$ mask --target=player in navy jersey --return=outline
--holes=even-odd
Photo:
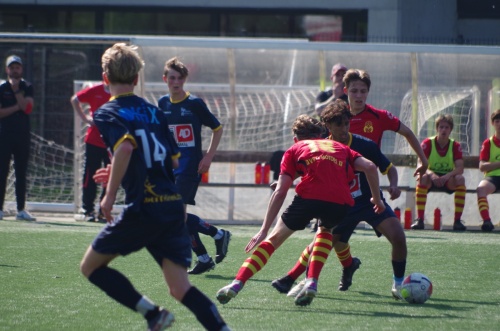
[[[241,291],[246,281],[265,266],[271,256],[294,231],[304,229],[312,218],[320,218],[320,224],[312,249],[306,283],[295,298],[296,305],[309,305],[316,295],[318,278],[332,248],[332,229],[338,226],[354,201],[349,190],[349,185],[354,176],[354,169],[365,172],[370,185],[374,213],[382,213],[385,207],[381,199],[377,172],[374,164],[343,144],[330,140],[322,139],[320,136],[323,130],[322,125],[316,120],[306,115],[301,115],[294,121],[293,130],[295,144],[286,151],[281,162],[281,170],[276,188],[272,195],[260,230],[246,246],[245,251],[249,252],[256,247],[251,256],[245,260],[232,283],[220,289],[217,293],[219,303],[226,304]],[[293,201],[281,216],[268,237],[268,232],[280,210],[293,181],[297,176],[301,176],[301,182],[295,187],[296,194]]]
[[[354,199],[355,203],[341,224],[333,230],[333,245],[346,244],[359,222],[364,220],[374,228],[377,236],[383,235],[388,239],[392,246],[393,288],[392,293],[395,299],[400,299],[399,288],[404,277],[407,251],[405,234],[399,220],[384,199],[385,210],[379,214],[374,212],[372,203],[370,202],[371,192],[365,174],[361,172],[356,172],[355,180],[351,185],[351,194]],[[391,191],[391,200],[399,197],[401,191],[397,188],[398,176],[397,171],[390,161],[384,156],[376,144],[368,138],[349,133],[349,125],[352,115],[344,101],[338,100],[327,105],[321,116],[330,133],[330,139],[343,143],[377,165],[381,173],[388,175]],[[304,251],[296,265],[283,277],[274,281],[272,285],[279,291],[283,293],[287,292],[292,296],[302,288],[304,282],[299,283],[296,288],[290,289],[296,279],[305,271],[312,247],[310,244]],[[339,288],[346,285],[350,287],[352,280],[352,275],[356,268],[347,277],[343,276]],[[353,258],[352,264],[359,266],[360,262],[357,258]],[[342,252],[336,252],[342,262]]]
[[[159,99],[158,105],[165,113],[168,119],[171,131],[177,142],[181,152],[178,168],[174,170],[176,184],[179,188],[185,205],[195,205],[195,198],[201,178],[201,174],[206,173],[209,169],[223,133],[222,126],[215,116],[211,113],[204,101],[184,90],[184,84],[188,76],[188,68],[175,57],[168,60],[165,64],[163,80],[168,84],[169,93]],[[192,242],[192,248],[198,259],[193,269],[189,270],[188,274],[199,274],[213,269],[216,263],[221,263],[227,254],[231,233],[223,229],[219,229],[203,220],[196,215],[188,213],[186,222]],[[211,236],[215,239],[216,253],[215,263],[200,239],[199,233]],[[201,133],[203,125],[209,127],[212,131],[211,143],[205,155],[203,155]]]
[[[173,314],[157,305],[136,290],[126,276],[108,266],[114,258],[146,248],[161,267],[172,296],[192,311],[203,326],[209,330],[228,330],[215,305],[201,292],[189,283],[187,269],[191,262],[191,246],[184,219],[185,215],[182,199],[174,182],[172,168],[177,165],[178,148],[168,129],[168,123],[163,113],[156,107],[133,93],[143,63],[135,47],[120,43],[106,50],[102,57],[103,79],[109,87],[112,98],[94,114],[94,121],[106,145],[113,153],[111,164],[104,172],[109,171],[106,193],[101,202],[101,209],[108,223],[95,238],[83,257],[80,268],[85,277],[119,303],[143,315],[147,322],[148,330],[163,330],[171,325],[174,320]],[[124,188],[126,208],[114,221],[111,212],[120,184]],[[99,170],[95,177],[97,182],[103,171]]]

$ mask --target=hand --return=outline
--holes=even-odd
[[[107,167],[98,169],[94,175],[93,177],[94,181],[98,184],[101,184],[105,188],[109,180],[111,168],[111,164],[108,164]]]
[[[245,252],[248,253],[256,246],[260,243],[267,237],[267,233],[260,231],[259,231],[249,242],[245,248]]]
[[[377,201],[372,197],[370,200],[373,205],[374,203],[374,205],[373,209],[376,214],[378,214],[382,213],[385,209],[386,208],[385,205],[382,200],[379,200]]]
[[[400,197],[401,191],[398,187],[394,187],[392,186],[388,188],[388,191],[390,195],[390,199],[393,200],[398,199]]]
[[[201,174],[208,172],[212,161],[211,158],[206,155],[205,155],[200,162],[199,165],[198,169],[198,173]]]

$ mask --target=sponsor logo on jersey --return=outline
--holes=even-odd
[[[191,116],[193,115],[191,111],[190,110],[185,108],[181,108],[181,116]]]
[[[360,185],[360,174],[356,172],[355,177],[351,182],[350,185],[350,190],[352,198],[354,198],[354,199],[362,195],[362,191]]]
[[[177,125],[170,125],[169,127],[179,147],[194,147],[195,145],[195,140],[193,128],[191,124],[179,124]]]

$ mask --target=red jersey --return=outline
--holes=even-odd
[[[350,121],[350,132],[361,135],[374,141],[380,148],[383,132],[387,130],[397,132],[400,127],[400,120],[387,110],[377,109],[366,103],[365,109],[360,113],[352,117]]]
[[[453,155],[453,161],[460,160],[458,159],[463,159],[463,154],[460,143],[456,142],[458,141],[453,141],[453,147],[452,151]],[[431,138],[427,138],[422,141],[421,146],[427,159],[429,159],[432,148]],[[447,143],[445,147],[441,148],[437,142],[437,140],[435,145],[437,153],[441,156],[445,156],[448,150],[449,146],[449,142]]]
[[[105,103],[109,101],[110,97],[110,93],[104,89],[104,84],[100,83],[91,87],[89,87],[78,92],[76,95],[80,103],[85,103],[89,104],[89,114],[93,117],[94,112],[98,109]],[[87,130],[86,135],[84,141],[89,144],[94,145],[98,147],[106,148],[106,145],[104,143],[96,126],[92,124]]]
[[[491,140],[491,138],[488,138],[483,141],[480,153],[479,160],[481,161],[490,162]],[[500,141],[494,134],[493,136],[493,140],[495,144],[499,149],[500,147]]]
[[[351,195],[349,184],[354,177],[354,160],[361,155],[345,145],[332,140],[320,139],[313,140],[303,140],[296,143],[285,152],[281,164],[280,174],[284,174],[288,175],[293,179],[298,175],[302,177],[300,182],[296,187],[295,191],[301,198],[326,201],[341,204],[353,205],[354,201]]]

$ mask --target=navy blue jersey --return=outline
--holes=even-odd
[[[362,156],[371,161],[378,167],[381,173],[386,174],[392,165],[392,164],[382,152],[376,143],[369,139],[360,135],[349,133],[350,137],[349,141],[347,144],[351,149],[361,154]],[[351,185],[351,196],[355,199],[355,203],[352,209],[352,213],[357,209],[367,205],[371,205],[370,198],[372,197],[370,188],[364,172],[355,172],[355,178]]]
[[[159,99],[158,104],[159,108],[164,112],[168,120],[170,129],[179,147],[181,154],[179,161],[179,167],[173,171],[176,176],[180,175],[196,177],[200,175],[197,174],[199,163],[203,157],[202,150],[202,143],[201,134],[202,126],[206,126],[214,130],[219,129],[221,125],[217,118],[212,114],[203,100],[188,92],[184,100],[172,103],[169,93]]]
[[[22,111],[17,111],[6,117],[0,119],[0,133],[3,132],[7,135],[12,137],[12,135],[19,136],[29,134],[30,127],[29,116]],[[11,107],[18,103],[11,85],[8,81],[7,81],[0,85],[0,104],[2,108]],[[25,97],[34,97],[34,90],[32,84],[22,79],[19,83],[19,90],[21,90]]]
[[[326,101],[332,97],[333,95],[333,91],[332,89],[328,89],[330,90],[323,91],[319,93],[316,97],[316,103],[322,103]],[[348,100],[348,96],[345,94],[343,94],[343,95],[335,99],[340,99],[345,101],[347,104]]]
[[[102,106],[94,115],[94,121],[100,132],[106,145],[113,151],[124,139],[129,139],[135,147],[128,167],[122,182],[126,197],[125,201],[129,208],[137,211],[142,207],[151,210],[157,210],[162,203],[182,200],[175,185],[172,170],[172,157],[179,153],[178,148],[168,129],[168,122],[164,114],[155,106],[132,94],[128,94],[111,100]],[[157,209],[149,209],[150,206]]]

